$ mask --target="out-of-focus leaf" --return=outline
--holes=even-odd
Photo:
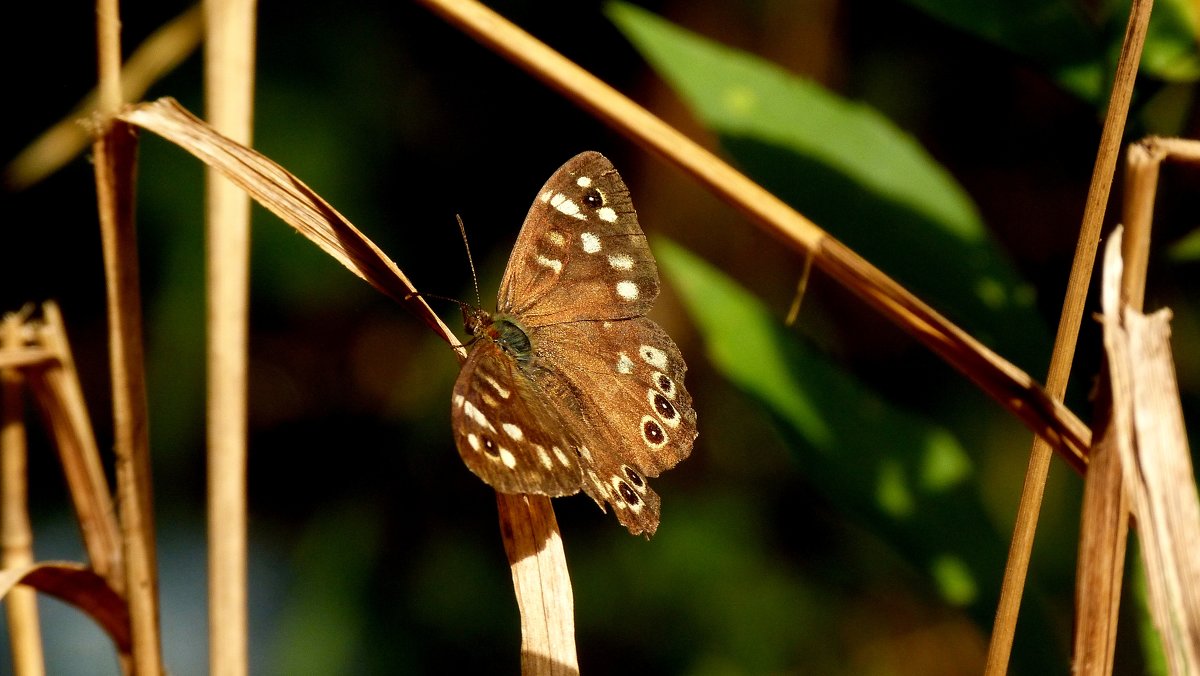
[[[1009,50],[1037,64],[1065,89],[1094,104],[1100,104],[1107,91],[1105,78],[1106,66],[1105,47],[1098,28],[1082,14],[1079,3],[1060,0],[905,0],[909,4],[952,26]]]
[[[702,334],[710,362],[723,376],[759,403],[787,436],[810,485],[832,503],[859,520],[927,576],[931,585],[947,603],[965,608],[984,628],[991,625],[1006,548],[1005,540],[992,528],[980,499],[974,462],[951,431],[888,404],[788,332],[761,302],[724,275],[673,242],[657,239],[653,244],[662,269]],[[1040,659],[1060,659],[1041,654]]]
[[[1176,82],[1192,82],[1200,78],[1200,45],[1197,41],[1197,29],[1200,24],[1196,15],[1197,7],[1192,0],[1158,0],[1154,6],[1148,29],[1140,67],[1142,72],[1167,81]],[[1120,2],[1121,7],[1125,9],[1129,2]]]
[[[1099,107],[1103,105],[1108,91],[1111,68],[1121,43],[1131,4],[1129,0],[1102,3],[1101,15],[1093,19],[1084,14],[1080,3],[1072,0],[905,0],[909,4],[950,25],[1020,55],[1035,64],[1067,90]],[[1171,82],[1190,82],[1200,77],[1200,53],[1197,46],[1195,7],[1191,0],[1159,0],[1155,4],[1145,41],[1140,68],[1143,73]]]
[[[1040,318],[1033,312],[1031,288],[1021,281],[987,233],[972,200],[945,169],[932,159],[915,141],[872,108],[843,99],[768,62],[699,37],[634,6],[616,3],[609,6],[610,17],[707,126],[719,134],[723,146],[748,174],[910,288],[1018,362],[1040,360],[1048,351],[1048,337]]]
[[[1170,247],[1168,253],[1171,259],[1179,262],[1200,261],[1200,230],[1197,230]]]

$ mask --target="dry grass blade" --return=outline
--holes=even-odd
[[[125,589],[123,554],[113,499],[107,481],[68,341],[62,316],[56,304],[47,302],[43,307],[43,320],[35,326],[36,340],[54,356],[53,367],[28,370],[29,384],[55,443],[79,524],[90,564],[118,593]]]
[[[88,567],[73,562],[43,562],[22,567],[0,571],[0,597],[4,597],[17,585],[26,585],[70,604],[91,616],[113,641],[119,652],[125,657],[130,653],[132,646],[129,616],[124,599],[109,587],[105,581]]]
[[[1099,676],[1112,674],[1119,607],[1126,549],[1130,503],[1123,483],[1122,458],[1127,452],[1123,447],[1133,443],[1132,409],[1128,406],[1131,389],[1127,342],[1120,339],[1120,331],[1109,331],[1109,325],[1119,326],[1118,308],[1122,275],[1121,244],[1122,234],[1118,228],[1106,250],[1103,272],[1103,289],[1107,380],[1102,386],[1097,408],[1100,417],[1087,478],[1082,509],[1075,598],[1076,620],[1073,654],[1073,673],[1083,676]]]
[[[1130,485],[1148,584],[1152,616],[1163,643],[1172,674],[1200,674],[1200,498],[1197,493],[1170,348],[1170,310],[1161,310],[1148,316],[1126,308],[1121,319],[1129,345],[1129,368],[1134,377],[1128,405],[1132,407],[1136,444],[1129,448],[1122,447],[1125,482]]]
[[[1164,647],[1171,674],[1200,673],[1200,538],[1200,497],[1197,493],[1169,345],[1169,309],[1146,315],[1127,307],[1122,298],[1121,234],[1119,230],[1107,248],[1104,281],[1104,339],[1112,400],[1110,431],[1105,437],[1114,437],[1113,449],[1119,456],[1122,479],[1138,526],[1153,618]],[[1097,670],[1088,673],[1109,673]]]
[[[97,108],[98,94],[93,90],[59,122],[38,137],[4,168],[0,181],[6,188],[14,191],[26,188],[44,179],[83,152],[91,140],[88,130],[79,121],[90,117]],[[121,71],[121,87],[124,100],[139,100],[151,85],[173,70],[197,48],[202,35],[201,8],[197,4],[161,27],[142,44],[129,58]]]
[[[221,135],[170,98],[130,107],[120,114],[121,119],[151,131],[183,148],[242,188],[258,202],[298,231],[352,272],[415,313],[450,344],[457,344],[457,339],[417,293],[416,289],[395,263],[336,210],[299,179],[263,155]]]
[[[169,98],[125,109],[120,116],[123,120],[149,130],[180,146],[246,190],[252,197],[364,280],[410,309],[448,343],[458,346],[458,340],[418,294],[409,280],[382,251],[304,183],[268,158],[219,134]],[[522,599],[522,626],[573,627],[568,579],[564,550],[560,546],[534,548],[537,565],[518,575],[513,567],[517,598]],[[531,499],[518,509],[512,500],[498,499],[503,533],[533,529],[531,523],[556,524],[550,500]],[[522,652],[552,656],[554,663],[575,664],[573,640],[569,654],[561,653],[562,642],[526,646]],[[460,359],[465,357],[465,348],[456,347]],[[525,640],[538,640],[537,635]]]

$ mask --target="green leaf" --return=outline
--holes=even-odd
[[[758,299],[678,244],[659,238],[652,242],[661,268],[702,335],[708,358],[718,372],[760,405],[786,436],[809,485],[888,543],[917,569],[948,604],[964,607],[985,628],[993,618],[1007,542],[992,527],[979,496],[978,469],[953,432],[911,413],[894,408],[787,331]],[[1023,617],[1022,621],[1040,625],[1041,620]]]
[[[1158,0],[1154,6],[1147,32],[1140,68],[1142,72],[1170,82],[1193,82],[1200,78],[1200,48],[1197,41],[1197,27],[1200,23],[1197,19],[1195,4],[1190,0]]]
[[[1168,248],[1168,255],[1173,261],[1180,262],[1193,262],[1200,261],[1200,229],[1191,233]]]
[[[932,159],[915,141],[872,108],[843,99],[768,62],[699,37],[632,5],[617,3],[608,6],[608,15],[710,129],[719,135],[723,147],[748,174],[898,280],[1026,368],[1040,366],[1048,352],[1049,336],[1032,306],[1033,292],[1018,276],[988,234],[971,199],[947,171]]]

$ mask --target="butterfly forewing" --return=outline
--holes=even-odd
[[[452,396],[452,423],[460,456],[471,470],[495,489],[504,493],[529,493],[553,496],[574,495],[581,487],[581,472],[576,450],[578,444],[569,434],[568,429],[540,398],[530,379],[519,372],[517,362],[493,341],[478,341],[461,371]]]
[[[626,186],[608,160],[597,152],[585,152],[568,161],[547,181],[533,203],[510,258],[499,290],[499,312],[519,316],[526,326],[595,319],[624,319],[646,314],[660,290],[657,271],[645,237],[639,225]]]

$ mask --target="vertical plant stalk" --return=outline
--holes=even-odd
[[[1149,0],[1134,0],[1122,45],[1095,163],[1045,386],[1046,393],[1056,402],[1064,400],[1102,227],[1153,1]],[[1051,447],[1040,435],[1033,440],[988,651],[985,675],[999,676],[1007,672],[1011,649],[1051,457]]]
[[[24,422],[23,377],[17,368],[0,368],[0,501],[0,539],[2,566],[6,571],[33,564],[32,532],[28,512],[27,444]],[[22,585],[13,588],[4,599],[15,676],[42,676],[45,671],[36,595],[34,588]],[[6,315],[0,323],[0,347],[16,350],[25,345],[22,336],[23,321],[19,315]]]
[[[120,23],[117,0],[97,0],[97,34],[100,100],[98,110],[102,119],[93,150],[108,305],[118,500],[125,553],[128,598],[133,649],[133,668],[139,676],[156,676],[162,672],[148,426],[136,236],[133,218],[133,182],[136,140],[130,127],[112,117],[121,106],[120,73]]]
[[[206,173],[207,366],[209,627],[210,664],[213,673],[231,676],[246,675],[248,667],[247,534],[247,385],[250,230],[250,201],[246,193],[224,178],[218,171],[210,167]],[[205,88],[209,123],[228,137],[248,147],[252,134],[256,3],[252,0],[206,0]]]
[[[1129,378],[1127,342],[1112,341],[1106,326],[1106,359],[1096,407],[1098,420],[1082,505],[1075,592],[1075,632],[1071,671],[1077,676],[1107,676],[1112,673],[1130,513],[1129,495],[1123,483],[1122,458],[1128,451],[1120,447],[1133,442],[1133,408],[1116,402],[1128,404]],[[1105,322],[1118,322],[1117,300],[1122,276],[1121,245],[1122,233],[1119,227],[1106,249],[1102,274]]]

